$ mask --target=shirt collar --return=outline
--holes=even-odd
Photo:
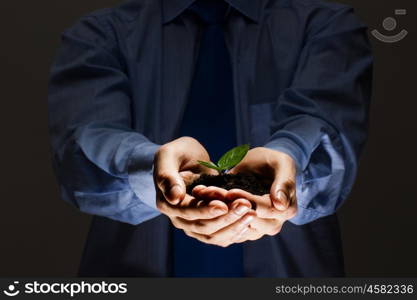
[[[263,1],[259,0],[224,0],[227,2],[238,11],[256,23],[259,22],[262,5]],[[162,0],[163,14],[163,22],[167,23],[173,20],[189,7],[196,0]]]

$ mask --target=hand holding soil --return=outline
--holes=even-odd
[[[268,183],[263,181],[252,173],[247,173],[227,174],[230,170],[241,162],[247,154],[249,150],[249,145],[245,144],[234,148],[225,153],[219,160],[217,164],[212,162],[198,161],[201,165],[211,169],[217,170],[218,174],[214,175],[203,174],[193,182],[187,186],[187,193],[192,195],[192,189],[196,186],[200,185],[211,186],[215,186],[226,190],[230,190],[235,188],[244,190],[256,195],[261,195],[269,193],[269,188]]]
[[[279,232],[284,222],[296,214],[295,185],[295,165],[291,157],[283,153],[265,148],[257,148],[251,149],[246,145],[230,153],[216,164],[208,162],[209,158],[208,153],[198,141],[189,137],[183,137],[161,146],[155,155],[154,166],[154,179],[157,196],[157,208],[170,219],[174,226],[183,230],[186,234],[203,242],[224,247],[249,240],[256,240],[265,235],[273,235]],[[201,185],[201,180],[208,180],[210,186]],[[220,179],[220,187],[213,186]],[[211,167],[203,167],[206,163]],[[206,162],[201,164],[196,161]],[[209,180],[214,180],[213,185]],[[187,185],[190,193],[187,193]]]
[[[269,194],[272,202],[276,209],[280,210],[284,210],[291,206],[291,202],[295,202],[295,164],[290,156],[284,153],[261,147],[255,148],[249,151],[249,145],[243,145],[232,149],[225,153],[216,164],[212,162],[197,161],[202,165],[208,168],[217,170],[219,174],[213,175],[203,174],[191,183],[187,185],[187,193],[191,195],[194,187],[201,185],[206,186],[215,186],[227,190],[239,189],[251,194],[261,196]]]
[[[235,158],[241,156],[240,160],[235,159],[233,168],[226,174],[220,170],[221,174],[208,176],[203,175],[187,187],[188,193],[197,199],[197,205],[202,207],[215,201],[221,200],[226,203],[231,211],[235,211],[238,201],[246,201],[251,203],[250,215],[236,222],[240,226],[238,231],[231,225],[211,234],[205,234],[190,232],[189,235],[203,242],[216,245],[225,246],[250,240],[256,240],[265,235],[275,235],[279,233],[285,221],[291,218],[296,214],[297,208],[295,189],[295,164],[291,157],[286,154],[266,148],[259,147],[246,152],[239,150],[240,155],[234,155]],[[203,163],[211,168],[221,168],[222,164]],[[224,155],[231,155],[234,149]],[[225,239],[225,235],[230,238]]]
[[[216,193],[210,192],[214,200],[203,203],[198,199],[186,193],[186,184],[191,182],[202,173],[217,173],[213,169],[206,168],[199,164],[196,160],[209,160],[208,153],[198,141],[189,137],[182,137],[160,147],[154,158],[154,179],[156,194],[156,205],[160,212],[167,216],[175,227],[182,230],[189,236],[201,235],[207,238],[216,232],[216,237],[212,238],[210,242],[220,246],[226,246],[235,241],[236,233],[244,229],[252,220],[256,214],[251,208],[251,203],[244,199],[238,199],[229,205],[234,209],[230,209],[222,200],[226,196],[225,190],[218,189]]]
[[[239,189],[234,189],[227,191],[220,188],[212,186],[208,187],[200,185],[193,188],[193,196],[197,199],[202,199],[201,208],[206,203],[221,200],[229,204],[229,213],[217,219],[205,220],[198,225],[196,229],[186,233],[187,234],[205,243],[226,247],[232,244],[244,242],[250,240],[256,240],[266,235],[275,235],[279,233],[285,221],[295,215],[296,207],[290,207],[283,211],[277,210],[271,203],[270,195],[266,194],[261,196],[252,194]],[[204,233],[204,227],[208,228],[214,223],[218,223],[218,220],[226,221],[223,227],[217,231],[213,231],[210,233]],[[249,209],[248,203],[256,204],[256,210]],[[245,214],[243,218],[236,218],[237,215],[242,215]],[[239,212],[242,207],[246,207],[246,210]]]

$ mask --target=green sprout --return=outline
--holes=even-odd
[[[246,155],[249,150],[250,146],[247,144],[245,144],[234,148],[230,150],[224,154],[223,155],[216,164],[212,162],[199,161],[197,162],[206,167],[217,170],[220,174],[228,173],[226,172],[231,169],[241,162]]]

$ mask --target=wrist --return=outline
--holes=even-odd
[[[265,148],[273,150],[286,155],[290,157],[294,163],[297,170],[298,171],[304,170],[308,162],[307,156],[302,148],[297,142],[292,139],[288,137],[282,137],[272,140],[264,145]]]

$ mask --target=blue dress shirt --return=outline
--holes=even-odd
[[[62,34],[62,44],[51,71],[49,90],[49,123],[53,160],[60,187],[62,198],[87,213],[134,225],[141,224],[160,215],[155,205],[155,190],[152,177],[153,157],[159,146],[171,140],[178,135],[181,117],[186,101],[199,42],[197,26],[193,17],[182,12],[193,0],[150,1],[130,0],[116,7],[98,11],[83,17]],[[227,0],[232,7],[231,20],[226,30],[226,37],[233,65],[236,117],[238,144],[248,143],[254,146],[262,146],[289,154],[297,164],[297,185],[298,214],[288,222],[298,225],[305,224],[334,213],[346,199],[354,183],[360,153],[366,140],[372,73],[372,57],[366,27],[348,6],[314,0]]]

